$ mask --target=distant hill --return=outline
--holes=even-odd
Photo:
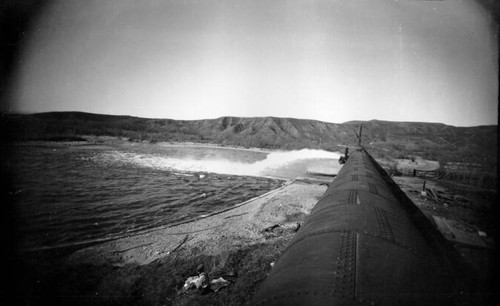
[[[83,135],[106,135],[126,138],[132,141],[147,141],[151,142],[168,141],[180,142],[185,141],[277,149],[319,148],[332,151],[339,150],[343,151],[343,146],[354,146],[357,142],[355,134],[361,123],[363,127],[363,143],[377,158],[400,158],[410,155],[417,155],[424,158],[442,161],[473,162],[497,166],[497,126],[456,127],[438,123],[406,122],[395,122],[374,120],[368,121],[351,121],[340,124],[301,119],[269,117],[223,117],[215,119],[189,121],[165,119],[150,119],[127,116],[102,115],[79,112],[51,112],[26,115],[4,115],[1,122],[4,140],[63,140],[76,139]]]

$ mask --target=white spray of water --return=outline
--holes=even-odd
[[[299,161],[311,159],[329,159],[336,160],[342,155],[337,152],[330,152],[321,150],[305,149],[292,151],[277,151],[269,153],[265,159],[252,163],[248,163],[215,158],[205,159],[174,158],[168,156],[128,153],[116,151],[102,154],[98,158],[101,162],[108,163],[119,163],[128,164],[140,167],[151,168],[161,170],[188,172],[207,172],[234,175],[261,176],[264,172],[282,167]]]

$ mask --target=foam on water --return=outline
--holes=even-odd
[[[232,175],[257,176],[263,176],[275,170],[300,161],[316,159],[329,159],[336,160],[342,155],[337,152],[331,152],[320,150],[306,149],[291,151],[277,151],[268,153],[265,159],[253,162],[249,162],[233,161],[218,157],[211,156],[206,158],[201,157],[200,159],[191,157],[181,158],[158,154],[150,154],[134,153],[119,151],[111,151],[105,152],[95,157],[95,160],[102,163],[120,164],[131,165],[143,168],[150,168],[158,170],[189,172],[207,172]]]

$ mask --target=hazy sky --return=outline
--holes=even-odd
[[[436,1],[338,1],[214,0],[172,1],[158,0],[72,1],[64,0],[48,6],[32,28],[15,76],[10,110],[18,112],[76,111],[158,118],[187,119],[205,119],[223,116],[270,116],[312,119],[338,123],[353,120],[382,120],[439,122],[460,126],[498,124],[498,61],[497,26],[487,12],[472,0]]]

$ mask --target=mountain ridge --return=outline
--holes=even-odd
[[[213,119],[191,120],[159,119],[144,118],[125,115],[110,115],[79,112],[49,112],[32,114],[2,115],[3,138],[13,140],[38,140],[76,137],[84,135],[111,136],[126,138],[132,141],[147,141],[151,142],[168,141],[180,142],[185,141],[287,150],[306,148],[316,148],[328,150],[343,150],[343,146],[355,146],[357,142],[356,133],[361,123],[363,127],[363,144],[379,157],[396,158],[414,154],[425,158],[437,160],[466,161],[472,157],[489,163],[496,162],[497,150],[497,125],[484,125],[472,127],[457,127],[440,123],[384,121],[375,119],[368,121],[355,120],[342,123],[332,123],[316,120],[275,117],[247,117],[225,116]]]

